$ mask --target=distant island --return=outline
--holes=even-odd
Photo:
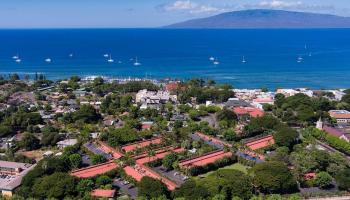
[[[244,10],[240,11],[228,12],[206,18],[196,19],[169,25],[162,28],[193,28],[204,29],[217,28],[221,29],[242,28],[313,28],[350,28],[350,17],[343,17],[334,15],[326,14],[319,14],[302,12],[298,12],[279,10],[256,9],[254,10]]]

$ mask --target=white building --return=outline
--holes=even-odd
[[[176,95],[172,95],[167,91],[149,91],[146,89],[142,90],[140,90],[136,95],[136,103],[138,103],[145,104],[143,103],[150,104],[155,104],[166,103],[170,101],[175,102],[177,101],[177,97]]]
[[[282,94],[287,97],[293,96],[300,93],[304,94],[310,97],[313,97],[313,91],[306,88],[300,88],[296,89],[277,89],[276,94]]]
[[[328,92],[330,92],[334,95],[334,99],[338,101],[340,101],[345,94],[344,92],[337,90],[328,90]]]
[[[62,149],[68,146],[72,146],[76,144],[77,144],[78,140],[77,142],[77,139],[65,139],[67,140],[59,141],[57,144],[58,148]]]

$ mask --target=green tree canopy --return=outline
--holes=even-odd
[[[31,133],[25,133],[21,141],[19,142],[21,147],[28,151],[35,150],[39,148],[40,148],[40,140],[37,138]]]
[[[285,126],[281,126],[283,127],[278,128],[277,132],[273,135],[275,142],[278,146],[285,146],[291,148],[295,143],[298,136],[298,133],[293,129]]]
[[[76,154],[73,154],[69,155],[69,159],[71,167],[71,168],[75,169],[79,168],[82,164],[82,159],[80,155],[81,154],[74,153]]]
[[[340,189],[345,190],[350,190],[350,168],[348,168],[338,173],[335,178],[338,185]]]
[[[99,120],[101,119],[101,115],[97,113],[97,111],[90,105],[82,105],[79,110],[73,113],[73,120],[76,121],[80,120],[86,123],[95,123]]]
[[[224,195],[225,199],[230,199],[235,196],[239,196],[243,199],[249,199],[253,194],[253,186],[251,178],[242,172],[237,170],[227,169],[221,169],[211,174],[207,177],[198,181],[198,184],[207,188],[211,196],[213,197],[217,194],[221,194]]]
[[[327,188],[332,185],[332,181],[333,179],[331,175],[326,172],[321,172],[317,174],[315,180],[314,180],[316,185],[321,188]]]
[[[209,192],[208,191],[205,187],[198,184],[194,181],[192,180],[190,180],[181,185],[181,187],[175,190],[174,193],[173,192],[175,198],[183,198],[186,200],[205,199],[209,196]]]
[[[144,176],[138,184],[138,196],[146,197],[148,199],[156,198],[164,195],[167,196],[169,196],[169,192],[165,184],[160,181],[147,176]]]
[[[76,179],[67,174],[67,173],[58,172],[48,176],[45,176],[36,180],[32,188],[32,194],[33,196],[41,199],[54,198],[58,199],[62,199],[66,197],[73,197],[77,194],[76,193],[75,189]]]
[[[286,164],[281,162],[269,161],[271,162],[266,162],[255,165],[252,169],[252,172],[254,176],[254,181],[255,185],[259,188],[259,190],[265,193],[289,193],[297,190],[297,186],[296,181],[292,174],[289,170]]]

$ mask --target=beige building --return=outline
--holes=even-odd
[[[331,110],[330,109],[329,114],[332,118],[336,119],[337,123],[350,123],[350,112],[346,110]]]

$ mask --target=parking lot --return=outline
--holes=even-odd
[[[164,167],[161,166],[153,168],[155,171],[166,177],[172,181],[174,181],[176,184],[181,185],[188,180],[188,177],[175,170],[173,170],[167,171]]]
[[[120,192],[129,196],[133,199],[137,199],[136,198],[138,194],[138,191],[136,187],[130,183],[126,181],[119,178],[114,180],[112,185],[119,188]]]
[[[95,144],[91,143],[87,143],[83,145],[87,148],[87,149],[95,154],[101,155],[105,157],[108,160],[112,158],[112,155],[106,153],[96,146]]]
[[[0,177],[0,188],[7,187],[8,184],[12,184],[10,183],[13,182],[16,177],[16,176],[5,175],[1,174]]]

